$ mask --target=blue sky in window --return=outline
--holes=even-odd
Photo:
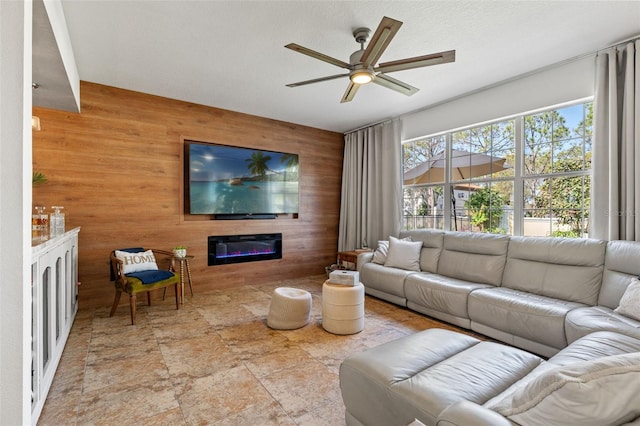
[[[564,117],[565,121],[565,125],[571,132],[571,137],[582,136],[575,133],[576,130],[585,117],[585,104],[578,104],[563,108],[557,110],[560,115]]]

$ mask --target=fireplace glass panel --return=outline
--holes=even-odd
[[[208,258],[208,263],[210,266],[214,265],[266,260],[277,259],[282,259],[282,234],[276,234],[235,235],[227,236],[212,236],[208,237],[208,245],[209,249]]]

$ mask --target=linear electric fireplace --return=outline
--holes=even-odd
[[[208,266],[227,264],[265,260],[278,259],[282,258],[282,233],[275,233],[273,234],[235,235],[215,236],[208,236]]]

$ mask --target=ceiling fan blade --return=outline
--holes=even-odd
[[[377,62],[391,41],[402,25],[402,22],[388,17],[384,17],[370,40],[366,49],[361,58],[361,60],[365,67],[369,67]]]
[[[309,80],[288,84],[285,86],[289,87],[296,87],[315,83],[332,80],[335,79],[349,76],[349,74],[337,74],[339,75],[335,75],[324,77]]]
[[[451,50],[433,54],[393,61],[379,64],[379,66],[374,68],[374,71],[385,72],[383,73],[405,70],[451,62],[455,62],[455,50]]]
[[[384,87],[391,89],[406,95],[410,96],[414,94],[419,91],[419,89],[401,81],[393,78],[387,75],[380,73],[375,76],[373,82]]]
[[[354,97],[360,86],[359,84],[354,84],[354,83],[350,81],[348,86],[341,100],[341,103],[350,102]]]
[[[331,64],[339,67],[347,69],[352,69],[350,64],[335,58],[334,58],[304,47],[294,43],[291,43],[283,47],[285,47],[295,51],[306,55],[311,57]]]

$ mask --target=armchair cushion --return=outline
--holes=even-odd
[[[131,277],[139,279],[143,284],[150,284],[159,281],[165,280],[174,276],[172,272],[164,270],[149,270],[145,271],[139,271],[126,274],[125,275],[130,278]]]
[[[153,270],[158,270],[157,264],[152,250],[148,250],[143,252],[137,252],[133,253],[124,251],[116,250],[115,253],[116,257],[123,262],[123,273],[128,274],[133,272]]]
[[[180,275],[176,273],[171,273],[171,275],[169,278],[159,281],[153,282],[148,284],[144,284],[139,278],[134,277],[130,275],[126,275],[126,282],[123,289],[120,281],[116,281],[116,287],[120,287],[122,291],[132,294],[143,292],[151,291],[159,288],[163,288],[172,285],[180,283]]]

